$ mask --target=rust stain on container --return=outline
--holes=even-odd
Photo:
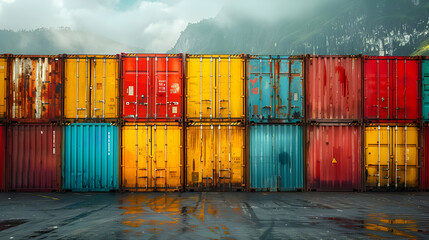
[[[6,172],[7,186],[8,190],[25,191],[53,191],[61,189],[61,173],[62,141],[62,127],[44,124],[42,125],[20,125],[8,126],[7,131],[6,166]]]
[[[362,117],[362,91],[361,87],[362,79],[362,58],[354,56],[310,56],[305,59],[306,77],[306,109],[307,119],[311,121],[360,121]]]
[[[57,56],[13,56],[10,61],[9,72],[9,101],[8,111],[10,120],[21,122],[52,122],[61,120],[62,92],[62,60]]]

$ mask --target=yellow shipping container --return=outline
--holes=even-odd
[[[67,55],[64,60],[65,64],[64,93],[64,118],[69,119],[109,118],[112,119],[119,117],[118,109],[119,97],[119,61],[117,56],[111,55]]]
[[[0,55],[0,118],[4,118],[6,117],[6,113],[7,99],[6,100],[7,94],[7,73],[8,69],[7,62],[7,57],[4,55]]]
[[[408,126],[390,126],[383,125],[379,126],[371,126],[365,128],[365,157],[366,179],[366,186],[372,188],[414,188],[418,187],[419,176],[418,163],[418,128]]]
[[[245,116],[245,63],[244,56],[238,55],[187,55],[186,60],[186,105],[187,109],[186,118],[191,119],[207,120],[214,119],[243,119]]]
[[[182,126],[157,124],[149,125],[127,123],[122,129],[122,156],[121,167],[122,179],[121,183],[123,189],[137,191],[179,191],[182,187],[182,145],[181,141],[182,137]]]
[[[221,125],[205,123],[187,127],[186,139],[187,143],[186,148],[186,187],[191,189],[204,190],[216,189],[225,190],[231,190],[244,188],[245,178],[245,160],[244,156],[245,146],[245,128],[241,126],[227,125]]]

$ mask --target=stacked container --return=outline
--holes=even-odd
[[[110,191],[117,190],[119,186],[118,168],[119,156],[119,131],[118,122],[120,109],[119,98],[119,56],[113,55],[63,55],[64,82],[64,101],[63,105],[64,125],[63,178],[63,190],[82,191]]]
[[[429,120],[429,57],[424,57],[421,61],[421,70],[422,92],[422,117],[421,140],[422,152],[420,160],[420,189],[425,190],[429,190],[429,146],[429,124],[428,126]]]
[[[183,165],[183,109],[183,56],[179,54],[121,54],[122,91],[122,116],[123,122],[121,134],[121,188],[126,191],[183,191],[184,172]]]
[[[245,80],[245,60],[244,55],[186,55],[185,65],[186,85],[185,91],[186,107],[186,114],[185,118],[186,124],[185,178],[186,190],[191,191],[239,191],[245,189],[245,171],[246,167],[245,158]]]
[[[378,57],[364,56],[364,74],[365,96],[364,100],[365,140],[364,156],[365,156],[364,172],[365,186],[367,190],[382,190],[415,189],[419,187],[419,132],[421,116],[421,93],[420,88],[421,80],[420,76],[421,62],[419,58],[413,57]]]
[[[304,120],[303,98],[304,80],[304,57],[270,56],[248,56],[246,63],[247,73],[246,77],[248,130],[249,144],[248,150],[249,162],[248,166],[249,176],[247,184],[251,191],[295,191],[303,188],[303,129],[302,124]]]
[[[306,92],[305,96],[307,125],[306,134],[306,161],[307,191],[353,191],[362,189],[361,176],[361,139],[362,107],[362,58],[358,56],[331,56],[305,56]]]
[[[62,60],[59,56],[27,55],[15,55],[7,57],[8,94],[7,103],[7,115],[9,124],[6,131],[6,154],[5,163],[6,189],[13,191],[57,191],[61,189],[61,163],[62,129],[61,125],[62,113],[61,109],[62,103]]]

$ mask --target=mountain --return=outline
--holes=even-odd
[[[117,54],[123,52],[145,52],[145,50],[140,48],[125,45],[112,40],[100,37],[87,33],[79,31],[74,31],[67,28],[51,29],[42,28],[30,31],[20,31],[0,30],[0,53],[27,54],[59,54],[63,53],[90,54]]]
[[[187,26],[170,52],[177,52],[211,54],[220,54],[224,53],[237,54],[243,53],[258,54],[292,55],[309,54],[356,54],[379,55],[404,55],[428,53],[429,35],[429,1],[411,0],[331,0],[322,2],[316,7],[310,7],[294,18],[285,17],[275,21],[256,19],[250,14],[242,14],[224,9],[214,18],[204,20]]]

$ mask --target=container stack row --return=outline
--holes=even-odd
[[[0,55],[0,190],[19,191],[237,191],[344,191],[429,189],[429,169],[428,165],[429,131],[429,59],[418,57],[321,56],[190,55],[174,54],[123,54],[117,55],[65,55],[49,56]]]

